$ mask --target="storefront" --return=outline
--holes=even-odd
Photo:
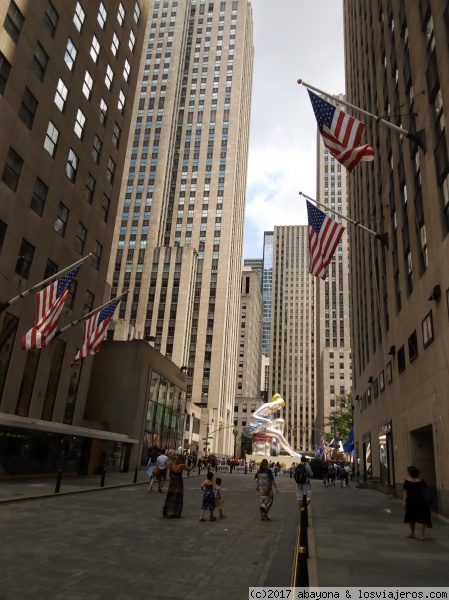
[[[362,435],[362,453],[363,475],[364,480],[372,478],[372,458],[371,437],[371,433],[367,432]]]
[[[386,486],[394,486],[394,466],[392,434],[392,425],[390,420],[379,427],[378,432],[379,449],[380,471],[380,484]]]

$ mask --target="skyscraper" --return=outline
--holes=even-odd
[[[273,231],[268,231],[264,232],[263,251],[262,295],[263,303],[263,323],[262,354],[267,357],[270,357],[270,339],[271,317],[272,289],[273,263]]]
[[[272,260],[272,285],[270,365],[271,381],[269,397],[279,392],[285,400],[286,405],[283,411],[287,430],[284,436],[290,440],[291,447],[311,452],[315,445],[314,424],[316,413],[315,340],[315,314],[314,299],[316,278],[310,275],[308,269],[308,226],[276,226],[272,235],[272,246],[274,250]]]
[[[60,323],[61,328],[103,303],[109,291],[106,287],[106,277],[126,144],[138,71],[138,63],[146,23],[147,3],[140,0],[132,2],[72,1],[54,0],[42,2],[12,1],[0,2],[0,119],[2,126],[2,142],[0,150],[1,195],[0,218],[0,296],[3,304],[90,253],[92,257],[84,263],[64,305]],[[71,368],[71,361],[82,341],[82,326],[70,328],[43,350],[20,350],[20,337],[34,325],[36,312],[34,293],[5,308],[0,318],[0,407],[1,463],[3,472],[49,472],[55,468],[75,471],[82,470],[81,455],[85,461],[91,440],[96,437],[112,441],[121,437],[87,428],[84,422],[84,410],[92,363],[90,358]]]
[[[129,288],[131,292],[119,315],[134,327],[138,336],[155,338],[155,347],[179,365],[187,366],[187,397],[206,412],[203,422],[213,418],[221,431],[213,437],[212,451],[222,453],[230,450],[238,357],[240,289],[253,58],[251,4],[247,1],[155,1],[150,3],[150,18],[140,70],[138,91],[128,148],[118,217],[114,237],[114,252],[108,269],[113,295]]]
[[[413,464],[419,468],[432,491],[436,510],[449,515],[449,473],[447,467],[447,447],[449,382],[448,341],[449,319],[449,271],[446,264],[449,251],[449,184],[448,133],[445,123],[449,109],[449,81],[447,76],[449,4],[441,1],[395,2],[385,0],[374,3],[366,1],[356,4],[349,1],[344,2],[347,94],[349,102],[379,116],[385,115],[394,124],[410,132],[412,136],[398,134],[378,123],[369,121],[365,138],[374,145],[375,162],[358,166],[349,179],[349,212],[351,218],[388,235],[388,247],[353,226],[350,230],[350,268],[356,450],[363,478],[377,477],[383,489],[401,494],[407,466]]]

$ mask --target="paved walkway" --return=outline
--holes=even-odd
[[[269,523],[258,521],[258,504],[252,475],[222,474],[226,520],[198,522],[201,499],[200,479],[196,474],[184,479],[185,490],[183,515],[180,520],[163,519],[161,513],[165,494],[149,493],[144,472],[139,472],[137,485],[132,484],[134,473],[106,474],[105,486],[122,486],[99,488],[100,478],[62,479],[60,494],[53,495],[55,480],[0,482],[0,535],[3,542],[0,547],[0,600],[13,600],[17,598],[38,600],[131,599],[247,599],[249,586],[290,586],[297,535],[298,513],[294,481],[288,477],[277,477],[281,493],[276,495]],[[312,502],[309,513],[309,577],[311,586],[449,586],[449,522],[435,516],[433,529],[428,531],[428,541],[408,540],[401,502],[373,490],[341,487],[324,488],[320,482],[314,482]]]

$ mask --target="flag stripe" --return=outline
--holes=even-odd
[[[326,215],[307,200],[308,221],[309,223],[308,229],[309,235],[309,272],[319,278],[326,279],[326,268],[332,259],[335,250],[345,229],[339,223]]]

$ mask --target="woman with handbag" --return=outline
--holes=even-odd
[[[420,471],[414,466],[409,466],[407,469],[408,476],[405,480],[403,486],[403,506],[405,510],[404,522],[409,524],[410,529],[410,533],[407,537],[413,539],[415,538],[415,525],[417,522],[420,526],[420,540],[424,541],[424,537],[425,527],[432,528],[431,516],[429,504],[430,498],[427,486],[424,480],[419,477]]]
[[[148,467],[147,474],[150,479],[150,483],[148,492],[151,494],[154,481],[154,477],[155,478],[158,472],[157,465],[158,450],[155,446],[151,451],[150,457],[148,463]]]

